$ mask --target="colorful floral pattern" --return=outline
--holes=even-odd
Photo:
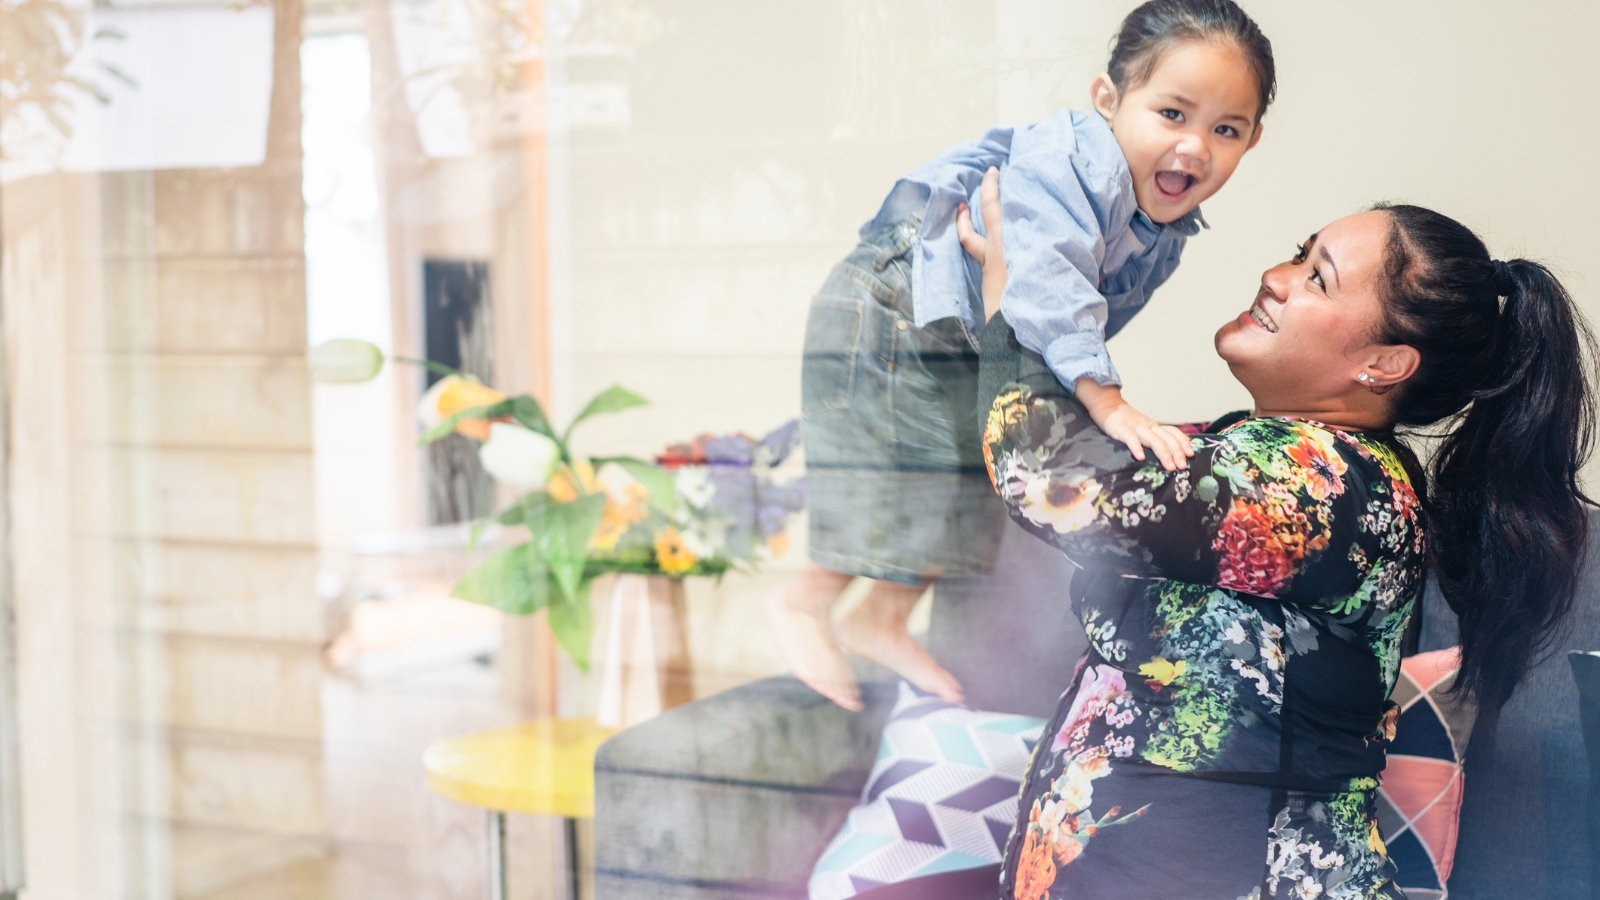
[[[1011,384],[996,398],[983,435],[991,478],[1016,522],[1085,567],[1073,583],[1073,605],[1090,639],[1090,656],[1050,725],[1030,771],[1004,877],[1015,900],[1047,899],[1062,867],[1080,859],[1097,830],[1162,817],[1161,804],[1094,815],[1092,783],[1130,766],[1207,780],[1270,787],[1287,800],[1260,825],[1271,848],[1247,896],[1344,899],[1400,896],[1373,817],[1373,796],[1392,724],[1386,703],[1398,670],[1400,642],[1418,593],[1425,546],[1417,498],[1399,452],[1383,438],[1288,418],[1247,418],[1215,433],[1194,433],[1189,468],[1168,473],[1153,462],[1141,463],[1094,426],[1080,405],[1048,378],[1037,388]]]

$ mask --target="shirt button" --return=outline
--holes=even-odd
[[[897,328],[903,331],[908,329],[909,327],[908,323],[903,319],[901,320],[897,320]]]

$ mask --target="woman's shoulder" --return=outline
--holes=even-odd
[[[1372,474],[1380,473],[1394,486],[1404,485],[1407,491],[1412,487],[1411,466],[1407,464],[1408,452],[1394,442],[1392,435],[1340,428],[1307,418],[1246,416],[1233,421],[1219,420],[1218,437],[1238,451],[1271,469],[1281,468],[1277,461],[1296,467],[1311,466],[1343,474],[1352,463]]]

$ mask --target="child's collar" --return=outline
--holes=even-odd
[[[1185,237],[1191,237],[1199,233],[1202,228],[1209,229],[1209,224],[1203,217],[1200,208],[1196,207],[1188,213],[1171,222],[1161,225],[1155,224],[1142,209],[1135,209],[1134,222],[1139,226],[1143,226],[1139,230],[1148,230],[1153,233],[1166,229],[1170,229]]]

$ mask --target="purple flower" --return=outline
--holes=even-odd
[[[782,463],[800,443],[800,419],[796,418],[790,420],[767,434],[760,442],[761,462],[767,466],[776,466]]]
[[[735,433],[723,436],[707,438],[703,443],[706,460],[713,465],[749,466],[753,458],[756,442],[746,435]]]
[[[711,510],[729,522],[730,528],[748,530],[753,529],[756,519],[757,480],[755,474],[747,467],[723,465],[711,465],[708,477],[714,491],[711,500]]]
[[[769,482],[760,485],[760,498],[757,507],[757,520],[763,534],[769,536],[783,531],[786,527],[788,517],[799,511],[804,506],[804,477],[785,484]]]

